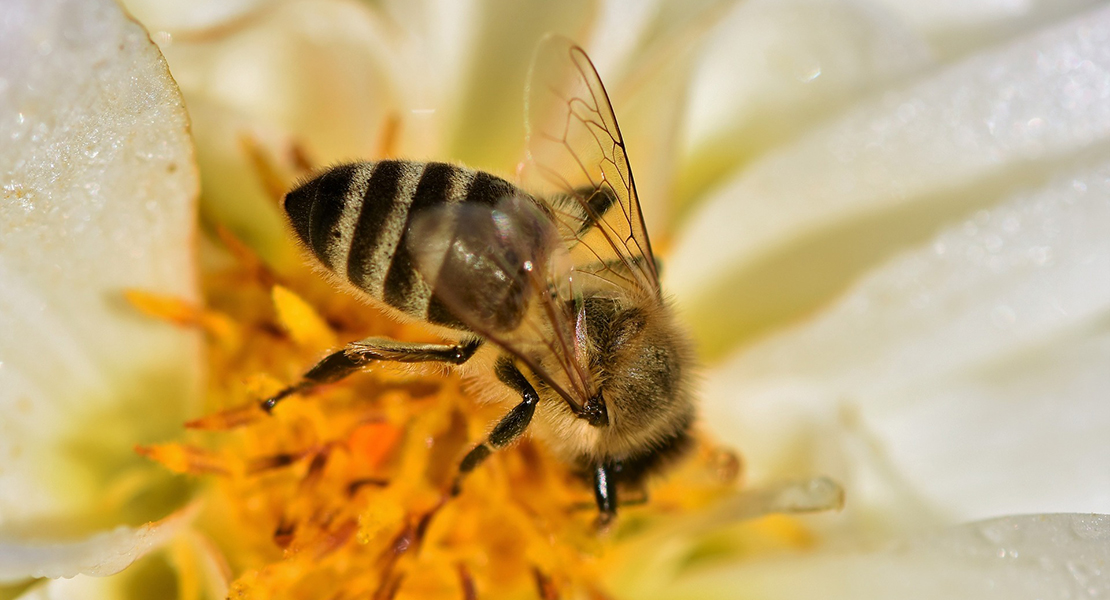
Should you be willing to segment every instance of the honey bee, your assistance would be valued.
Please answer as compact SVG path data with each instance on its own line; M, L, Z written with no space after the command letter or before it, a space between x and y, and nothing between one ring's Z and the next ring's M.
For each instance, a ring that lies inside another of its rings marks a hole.
M323 358L298 382L262 403L267 411L290 393L339 379L376 361L446 363L491 382L511 408L461 461L454 487L489 456L531 430L563 459L591 479L600 522L609 522L618 512L618 488L646 494L646 478L683 454L691 446L695 407L690 387L691 346L664 296L620 130L602 82L584 50L563 38L551 35L541 43L532 64L526 96L530 171L544 193L531 193L495 175L446 163L387 160L339 165L308 180L286 195L283 206L298 239L331 275L398 316L439 326L453 343L405 343L382 338L361 339Z

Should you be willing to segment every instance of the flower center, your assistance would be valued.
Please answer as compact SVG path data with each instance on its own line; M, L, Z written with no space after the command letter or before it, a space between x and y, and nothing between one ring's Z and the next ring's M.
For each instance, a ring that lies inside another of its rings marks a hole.
M601 598L621 565L635 559L637 536L734 491L739 464L734 455L702 441L692 457L653 486L649 502L625 506L611 530L597 531L591 489L584 479L529 438L497 454L467 478L458 497L448 493L460 460L506 409L475 402L461 380L439 367L424 369L380 363L345 380L292 395L267 415L258 402L298 379L305 369L343 341L374 335L406 341L432 341L437 339L418 325L404 325L334 289L305 267L275 274L228 234L222 238L234 265L207 273L205 309L133 292L131 301L147 313L204 329L208 341L210 413L190 423L183 441L139 449L172 470L203 477L208 483L201 526L227 558L232 575L231 598L384 598L401 597L470 598L526 594L549 598L584 594ZM795 546L803 536L787 525L764 535Z

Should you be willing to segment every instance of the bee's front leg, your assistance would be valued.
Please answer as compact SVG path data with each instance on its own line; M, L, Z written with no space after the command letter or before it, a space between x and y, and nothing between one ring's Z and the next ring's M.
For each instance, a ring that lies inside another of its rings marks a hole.
M473 448L461 461L459 471L451 490L452 495L459 494L462 478L479 465L495 450L500 449L510 444L522 435L532 420L539 397L535 389L508 357L504 356L497 361L495 369L497 378L514 390L521 394L522 400L498 422L488 436L486 441Z
M467 339L457 344L437 344L401 342L387 338L373 337L351 343L341 349L326 356L304 374L300 381L282 390L262 403L262 408L269 413L279 401L292 394L319 385L337 381L373 362L384 361L411 363L428 362L441 362L453 364L462 364L469 360L482 344L482 340L478 338Z

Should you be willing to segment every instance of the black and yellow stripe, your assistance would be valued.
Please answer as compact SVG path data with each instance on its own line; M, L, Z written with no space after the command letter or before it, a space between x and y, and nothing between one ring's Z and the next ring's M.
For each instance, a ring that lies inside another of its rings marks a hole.
M294 229L301 241L328 269L370 295L411 316L437 324L465 329L435 295L432 285L421 276L410 252L409 229L414 216L424 210L452 203L479 203L492 206L507 196L524 195L514 185L493 175L450 164L387 160L376 162L360 162L338 166L302 184L286 196L284 206Z

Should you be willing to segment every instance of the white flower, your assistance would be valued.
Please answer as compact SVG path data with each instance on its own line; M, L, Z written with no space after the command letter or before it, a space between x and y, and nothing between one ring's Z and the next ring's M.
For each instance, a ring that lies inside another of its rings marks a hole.
M245 138L276 150L300 144L318 164L390 153L418 159L452 159L511 175L523 144L519 98L532 43L549 28L575 33L593 55L614 97L653 231L665 253L666 279L706 355L704 425L741 452L754 490L790 476L832 475L847 488L846 510L803 520L815 547L764 556L698 559L703 536L671 538L614 579L630 597L811 597L1091 597L1110 590L1104 573L1110 528L1103 517L1031 516L961 526L957 523L1021 513L1110 512L1110 480L1101 464L1108 348L1104 323L1110 297L1110 165L1100 151L1110 133L1110 9L1082 2L768 2L738 4L621 3L524 6L482 2L376 3L298 0L189 6L133 1L128 6L153 31L187 100L198 147L204 218L228 226L276 265L294 256L242 146ZM0 575L9 578L105 573L71 561L64 570L27 566L5 571L4 553L24 560L43 539L42 519L68 519L86 530L134 520L125 510L93 523L86 510L107 481L159 490L156 476L96 478L113 460L67 452L76 426L104 452L125 457L133 444L161 437L190 410L198 375L194 338L130 318L108 297L133 286L195 299L190 253L191 159L182 114L155 53L105 4L82 5L96 20L61 2L40 8L24 2L3 17L5 62L1 63L5 182L0 225L0 408L32 411L0 441L24 452L0 457L0 550ZM28 594L66 594L92 580L41 585ZM149 365L182 383L142 388ZM122 414L143 426L117 433ZM112 420L95 420L97 406L118 411Z

